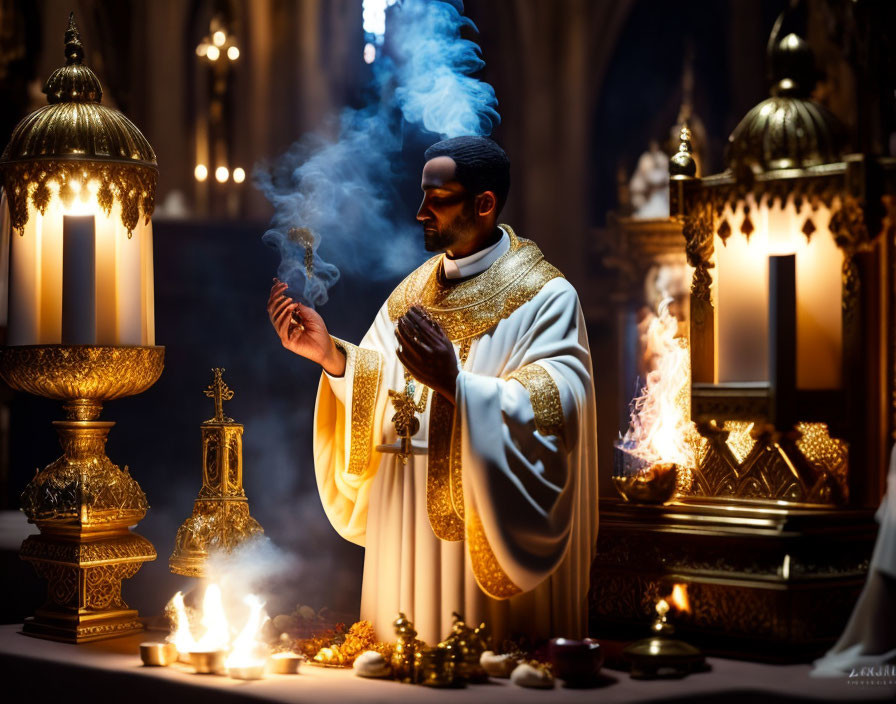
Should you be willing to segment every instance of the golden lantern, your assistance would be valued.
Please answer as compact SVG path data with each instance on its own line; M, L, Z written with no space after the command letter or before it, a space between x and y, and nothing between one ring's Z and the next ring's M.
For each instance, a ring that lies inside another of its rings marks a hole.
M869 351L884 360L891 354L881 338L874 299L885 301L886 288L879 275L884 194L896 175L892 160L857 154L841 158L842 129L832 114L808 97L813 86L813 56L805 41L792 32L781 38L782 15L771 36L770 55L774 79L771 97L750 110L729 138L727 171L700 179L692 175L688 131L683 129L680 151L670 162L672 214L681 220L689 263L695 268L691 294L692 416L706 442L695 480L694 494L817 507L862 505L870 499L863 482L869 463L880 464L885 450L881 429L890 419L879 411L885 390L878 368L866 364Z
M886 456L894 425L893 398L894 224L896 220L896 160L867 153L843 155L843 130L833 115L809 97L814 84L813 54L798 34L783 32L786 13L777 21L769 40L772 94L749 112L730 135L725 172L698 177L687 127L682 128L679 151L670 158L670 211L683 233L684 249L693 272L689 308L691 378L690 413L699 434L689 487L669 506L630 505L610 499L601 502L601 527L591 598L595 631L607 635L646 622L653 603L675 582L687 584L694 609L675 618L680 631L699 635L708 648L796 659L821 652L840 634L863 584L876 529L872 516L881 496Z
M157 556L151 543L128 529L144 517L148 506L144 493L128 471L113 464L105 454L106 437L114 422L98 421L103 401L140 393L156 382L163 368L164 348L154 345L152 237L151 222L157 170L154 152L142 134L123 114L100 104L102 88L95 74L82 64L83 50L72 15L65 36L66 65L53 73L44 88L49 104L26 116L16 127L0 161L9 244L10 273L7 347L0 349L0 373L12 388L63 401L67 419L54 422L65 454L35 475L22 494L22 510L41 533L26 538L20 553L49 584L46 603L23 625L26 634L70 642L81 642L121 635L143 629L136 612L121 599L121 581L134 575L144 562Z

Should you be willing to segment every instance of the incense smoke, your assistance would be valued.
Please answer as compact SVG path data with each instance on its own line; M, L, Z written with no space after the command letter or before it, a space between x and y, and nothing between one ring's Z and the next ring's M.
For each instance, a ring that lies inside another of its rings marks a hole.
M494 88L472 76L484 66L478 45L459 36L463 27L476 28L472 21L462 15L463 5L460 0L404 0L395 10L389 29L389 42L395 57L378 57L373 67L369 104L359 109L345 108L339 116L336 140L317 134L305 135L274 163L256 169L255 182L276 209L269 229L262 240L279 251L281 258L277 276L310 306L326 303L329 289L339 278L340 269L372 279L390 278L411 269L422 251L418 227L411 212L396 212L398 165L402 144L402 120L442 138L464 135L488 135L499 120ZM290 240L286 233L293 227L306 227L314 234L312 276L306 276L305 246ZM321 258L321 246L339 267Z

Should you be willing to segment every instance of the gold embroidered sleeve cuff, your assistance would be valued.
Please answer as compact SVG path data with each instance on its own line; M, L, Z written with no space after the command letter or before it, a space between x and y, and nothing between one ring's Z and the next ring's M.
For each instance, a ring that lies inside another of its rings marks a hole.
M506 599L521 593L522 589L513 582L499 563L486 536L482 522L477 512L473 508L468 513L466 523L466 535L473 572L476 580L483 591L491 597L497 599Z
M553 379L543 366L534 363L525 366L509 374L504 378L518 381L528 392L533 410L536 429L541 435L549 435L562 436L564 427L564 415L559 391Z
M377 394L382 373L382 359L380 354L374 350L359 347L334 337L333 341L346 357L346 369L344 379L351 382L351 396L350 400L351 428L350 449L347 473L360 475L367 469L371 462L374 450L373 430Z

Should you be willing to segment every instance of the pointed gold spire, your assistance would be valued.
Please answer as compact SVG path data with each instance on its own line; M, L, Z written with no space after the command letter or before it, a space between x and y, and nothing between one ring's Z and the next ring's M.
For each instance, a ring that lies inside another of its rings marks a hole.
M691 132L686 122L682 126L679 137L680 141L678 152L671 157L669 168L671 177L686 178L694 178L697 174L697 165L692 153L691 136Z

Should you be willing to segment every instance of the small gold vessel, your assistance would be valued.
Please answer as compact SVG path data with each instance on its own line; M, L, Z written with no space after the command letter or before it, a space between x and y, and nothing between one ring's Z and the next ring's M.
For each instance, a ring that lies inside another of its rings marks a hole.
M189 653L190 661L197 674L217 674L224 670L224 665L227 652L222 650L207 650L205 651L194 651Z
M301 663L304 659L301 655L290 652L282 652L280 653L275 653L268 658L267 665L267 671L272 674L298 674Z
M178 657L177 649L173 643L163 642L145 642L140 644L140 655L144 666L167 666L177 661Z
M624 474L620 473L613 475L612 479L618 491L627 502L651 504L664 504L672 500L676 495L679 467L676 463L668 462L657 462L630 474Z

